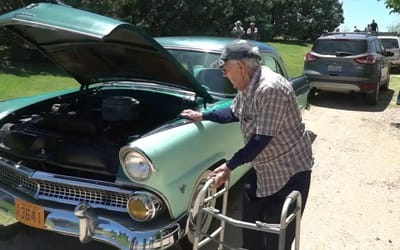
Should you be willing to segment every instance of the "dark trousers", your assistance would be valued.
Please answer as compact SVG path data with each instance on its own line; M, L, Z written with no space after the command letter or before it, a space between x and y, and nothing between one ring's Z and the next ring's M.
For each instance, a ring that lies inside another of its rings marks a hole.
M261 221L269 223L279 224L280 222L281 211L285 200L290 193L294 190L300 191L302 198L302 213L303 213L309 191L311 176L311 171L303 171L292 176L284 187L276 193L270 196L264 197L255 197L254 192L246 187L243 195L242 214L242 220L253 223L256 221ZM243 248L251 250L277 250L279 246L279 235L275 234L252 230L244 229L242 230ZM286 239L285 250L290 250L295 236L295 219L289 225L286 232ZM253 177L254 181L255 172L250 173Z

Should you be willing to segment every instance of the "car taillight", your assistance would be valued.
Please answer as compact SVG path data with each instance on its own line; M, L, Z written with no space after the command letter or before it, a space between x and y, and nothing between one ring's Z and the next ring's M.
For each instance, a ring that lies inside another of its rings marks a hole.
M309 62L311 62L317 60L319 57L310 53L309 51L304 57L304 61Z
M370 83L365 83L361 85L361 88L365 91L376 89L376 84Z
M304 60L307 62L309 62L317 60L319 57L316 56L310 53L307 53L305 56Z
M372 55L368 55L368 56L359 57L354 59L357 63L364 64L375 64L377 59L376 56Z

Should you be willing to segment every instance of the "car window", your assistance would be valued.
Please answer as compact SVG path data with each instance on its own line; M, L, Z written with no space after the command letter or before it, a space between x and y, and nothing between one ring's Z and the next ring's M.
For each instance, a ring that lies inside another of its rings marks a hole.
M366 40L356 39L318 39L313 46L312 50L315 52L322 54L329 55L334 55L338 53L339 52L345 52L350 54L351 55L355 55L365 53L367 52L367 42Z
M201 51L178 50L172 49L167 50L176 58L178 62L182 64L208 91L211 95L227 96L232 97L237 91L233 87L229 80L223 76L222 70L216 65L221 54Z
M217 63L221 54L201 51L194 51L173 49L169 49L168 51L203 85L207 89L210 94L215 95L231 96L236 94L237 90L233 88L233 87L229 80L223 76L221 69L217 67ZM283 75L281 67L274 57L273 57L268 53L261 53L262 64L269 67L273 71Z
M374 39L374 43L376 48L376 52L382 54L383 54L383 52L384 48L383 48L382 44L379 39Z
M169 49L169 51L178 61L180 63L193 75L195 76L199 69L204 68L211 68L217 66L215 65L219 58L219 54L199 51L179 50Z
M377 44L375 40L371 41L370 42L370 51L374 53L378 52L378 48Z
M397 39L385 38L380 38L381 41L384 47L384 48L389 49L399 48L399 44Z
M284 75L283 74L278 62L277 62L275 58L268 54L262 53L261 56L262 64L269 67L271 70L282 75Z

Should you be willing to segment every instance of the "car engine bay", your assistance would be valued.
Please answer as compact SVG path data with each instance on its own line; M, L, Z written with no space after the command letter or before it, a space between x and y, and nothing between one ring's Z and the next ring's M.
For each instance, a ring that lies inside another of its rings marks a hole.
M170 95L165 95L153 92L134 92L113 90L94 92L80 92L43 101L14 112L6 118L0 129L0 156L4 157L36 170L96 179L113 180L119 167L119 149L127 143L136 139L148 132L177 117L182 109L194 106L192 102Z

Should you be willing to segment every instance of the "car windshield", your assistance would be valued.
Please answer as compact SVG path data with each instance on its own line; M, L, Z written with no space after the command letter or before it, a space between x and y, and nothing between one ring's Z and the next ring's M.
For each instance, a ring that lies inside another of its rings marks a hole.
M210 94L220 96L227 97L231 97L235 95L237 91L232 86L232 85L228 79L224 77L221 69L217 67L217 62L220 55L216 53L212 53L203 51L195 51L172 49L167 50L177 59L180 64L184 67L206 88Z
M313 51L321 54L330 55L344 54L349 55L356 55L364 53L368 52L367 51L367 41L365 40L347 39L319 39L321 40L317 40L313 47Z
M385 38L384 39L380 39L385 49L390 49L399 48L399 45L397 39L393 39Z
M215 53L204 51L198 51L179 48L169 48L168 50L177 60L182 66L186 69L206 88L209 93L215 97L228 98L232 98L236 95L237 91L226 77L224 77L221 69L217 65L221 53ZM286 76L276 59L270 53L260 52L262 65L268 66L271 70L284 76Z

